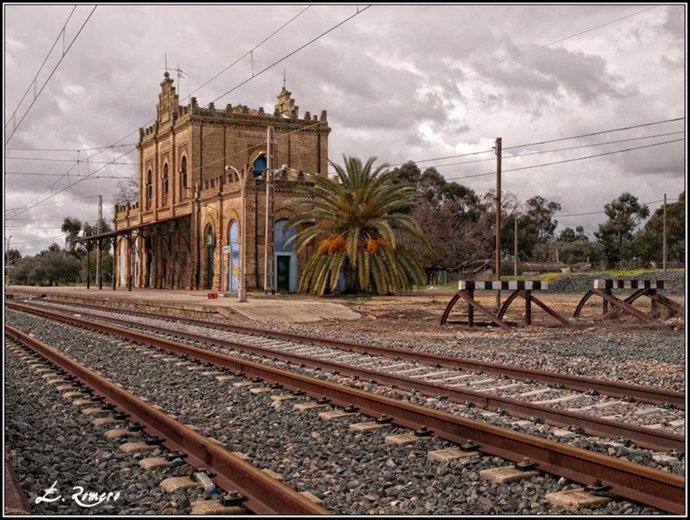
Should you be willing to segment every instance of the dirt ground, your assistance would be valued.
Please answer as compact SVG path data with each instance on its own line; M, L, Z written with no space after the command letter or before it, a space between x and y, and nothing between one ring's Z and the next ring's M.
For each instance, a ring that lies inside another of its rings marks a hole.
M466 325L448 323L442 326L438 323L454 292L450 291L429 290L425 293L397 296L377 297L335 297L327 300L342 304L361 314L362 319L333 323L339 330L355 333L370 333L390 338L423 339L457 338L458 334L499 334L503 331L497 326L478 326L471 328ZM602 300L594 295L587 302L579 318L571 321L579 326L609 329L649 329L647 325L630 316L602 321ZM521 298L514 300L504 319L518 323L516 331L528 333L543 332L562 327L559 323L536 305L532 304L532 328L524 327L525 301ZM540 294L536 292L532 294L566 319L571 318L583 295L577 294ZM462 301L457 301L448 320L467 321L467 304ZM495 292L475 293L475 299L482 305L490 309L496 305ZM660 320L676 327L682 334L684 323L681 317L671 318L663 307ZM651 301L643 296L634 303L635 308L647 314L651 312ZM475 322L490 322L479 313L475 311ZM684 305L684 297L672 297L673 300ZM504 290L501 295L503 303L510 293Z

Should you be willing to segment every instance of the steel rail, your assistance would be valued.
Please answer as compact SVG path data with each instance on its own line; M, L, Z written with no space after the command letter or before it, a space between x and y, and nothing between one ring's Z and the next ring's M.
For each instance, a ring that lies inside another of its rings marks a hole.
M245 498L244 503L248 509L258 514L303 514L307 515L328 514L326 510L247 462L232 454L213 441L203 436L122 388L70 358L16 328L6 325L5 332L63 370L73 375L84 384L102 395L145 427L145 431L151 435L163 437L166 448L187 453L186 461L194 466L213 470L217 475L215 479L218 485L228 491L239 491Z
M339 349L408 360L451 368L482 371L486 373L501 374L520 380L534 380L549 384L559 384L568 389L579 391L593 390L603 395L620 398L631 397L641 402L652 404L670 404L681 410L685 410L685 393L670 391L665 389L613 381L598 380L594 378L572 375L476 360L373 345L368 345L332 339L259 329L245 326L210 322L204 320L127 310L132 314L159 319L166 319L234 332L245 333L286 340L328 346ZM82 307L92 307L104 310L112 310L99 306L82 305Z
M363 414L378 417L392 417L394 423L411 428L427 427L439 437L460 444L473 440L483 452L517 462L527 459L537 464L538 469L582 484L607 486L612 495L619 496L675 514L683 514L685 510L685 482L683 477L581 449L427 408L274 368L161 338L106 325L87 322L89 327L139 343L149 345L182 356L195 358L199 362L213 364L236 372L247 377L253 377L278 384L290 390L301 391L315 398L324 398L339 406L354 406Z
M540 417L550 425L562 427L579 426L586 434L613 439L623 438L634 442L639 446L659 451L674 450L685 453L685 436L676 434L618 422L590 415L568 411L507 397L494 396L469 389L462 389L440 384L426 382L406 376L390 374L372 369L354 367L344 364L296 354L286 353L262 347L229 340L217 339L181 331L176 331L152 325L147 325L118 318L108 317L109 321L130 327L141 328L154 332L170 335L225 348L229 348L294 363L373 380L385 384L394 385L402 389L419 391L427 395L444 396L450 400L459 403L469 402L481 408L492 410L502 410L514 416L522 418ZM80 326L96 326L100 325L52 310L30 307L27 311L52 319L58 319ZM102 317L82 312L81 317L102 318Z

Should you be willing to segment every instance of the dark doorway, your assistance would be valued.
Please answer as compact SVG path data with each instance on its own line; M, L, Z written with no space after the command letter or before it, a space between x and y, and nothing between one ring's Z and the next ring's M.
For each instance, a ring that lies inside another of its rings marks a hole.
M276 260L277 269L276 270L276 290L283 292L289 292L290 270L290 255L277 255Z

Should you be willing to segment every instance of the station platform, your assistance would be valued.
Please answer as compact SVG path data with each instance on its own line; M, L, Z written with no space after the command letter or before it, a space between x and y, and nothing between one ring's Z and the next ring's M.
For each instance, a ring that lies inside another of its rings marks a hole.
M320 298L278 294L274 295L266 295L259 293L248 293L248 301L239 303L236 294L230 293L226 296L219 293L218 299L209 299L210 290L194 291L132 288L132 292L122 288L117 290L80 287L52 287L10 286L5 289L5 294L25 295L39 297L45 294L50 298L77 303L101 305L110 305L115 308L120 307L131 307L144 309L159 308L180 312L187 311L201 313L220 314L230 318L233 314L261 322L299 323L314 322L324 320L353 320L361 318L360 314L351 310L345 305L325 301Z

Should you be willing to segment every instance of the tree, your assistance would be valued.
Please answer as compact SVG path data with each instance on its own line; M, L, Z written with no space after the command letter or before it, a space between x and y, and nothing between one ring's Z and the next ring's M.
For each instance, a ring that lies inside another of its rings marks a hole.
M626 192L611 202L605 205L605 212L608 218L606 222L599 225L598 230L594 233L599 242L603 245L607 259L611 263L630 258L633 253L632 243L635 232L642 220L649 215L649 210L646 205L641 205L636 197Z
M82 230L82 224L79 219L71 217L65 217L60 230L67 234L65 241L65 247L73 254L80 256L77 250L77 241Z
M666 208L666 228L668 257L669 261L681 262L685 263L685 214L684 191L680 193L677 202L668 204ZM663 206L656 210L644 227L644 234L650 234L635 241L641 246L650 241L658 242L658 248L656 248L656 255L651 255L648 260L662 260L663 216ZM647 245L650 253L654 251L654 245ZM638 253L636 247L636 254L642 258L644 258L642 251ZM653 235L658 238L652 238Z
M545 242L552 239L558 223L553 217L555 213L561 210L561 205L555 202L548 202L544 197L536 196L529 199L525 202L526 216L535 223L538 242Z
M114 204L119 205L126 205L133 204L138 201L138 179L136 174L133 174L128 177L123 179L119 179L116 184L117 190L113 200Z
M340 276L344 275L346 290L350 292L372 292L384 294L410 289L412 285L424 283L425 277L417 258L406 248L398 244L397 234L409 235L423 244L428 244L418 225L407 213L414 202L414 188L408 185L397 183L385 164L374 169L374 156L364 163L358 158L344 156L345 168L331 161L340 182L335 182L326 177L312 176L312 182L301 187L302 198L294 202L307 210L298 212L285 226L299 229L294 237L297 252L314 242L318 247L305 266L300 279L299 291L323 294L337 289Z
M21 252L19 250L15 249L11 249L7 251L7 259L8 265L13 265L22 258Z
M585 232L583 226L577 226L574 230L569 227L564 228L559 235L558 241L566 243L581 241L589 241L589 239Z

